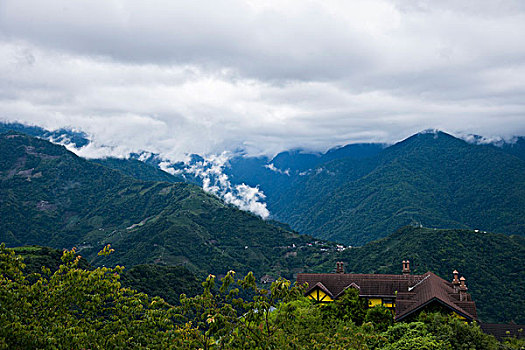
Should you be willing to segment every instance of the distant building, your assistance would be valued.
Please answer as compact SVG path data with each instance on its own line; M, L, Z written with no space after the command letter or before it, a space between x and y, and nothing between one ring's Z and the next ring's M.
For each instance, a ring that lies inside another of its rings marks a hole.
M272 283L276 281L276 279L275 278L271 276L266 274L260 278L260 283L265 284Z
M335 273L301 273L297 275L297 284L309 283L305 294L308 298L320 302L331 302L338 298L349 288L358 289L360 297L367 299L369 307L373 307L377 305L383 305L392 310L396 321L400 321L411 318L423 310L432 311L444 311L452 314L459 318L470 322L478 319L475 304L467 290L464 277L458 278L459 272L453 271L453 280L449 282L430 272L420 275L410 275L410 266L408 260L403 262L402 274L398 275L390 274L345 274L342 261L337 263Z

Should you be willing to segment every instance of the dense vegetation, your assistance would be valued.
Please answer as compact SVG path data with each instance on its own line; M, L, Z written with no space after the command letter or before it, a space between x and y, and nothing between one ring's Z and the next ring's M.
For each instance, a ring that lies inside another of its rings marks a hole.
M103 263L113 265L118 263L130 266L141 264L183 265L196 274L212 273L220 274L232 268L244 274L252 270L259 278L265 274L292 277L294 273L316 265L320 262L314 253L322 249L335 250L335 245L324 243L312 244L313 239L287 230L278 225L267 223L251 214L226 205L217 198L190 184L147 181L141 181L114 170L78 157L64 148L43 140L16 133L0 134L0 216L0 240L11 246L34 244L63 248L77 247L79 252L93 265L102 263L97 255L98 249L110 242L118 251Z
M431 271L447 280L452 280L452 271L456 269L467 279L467 284L478 309L478 315L483 322L505 322L513 321L519 324L525 324L525 237L461 230L441 230L425 228L404 227L388 237L357 248L347 249L337 257L345 263L345 271L349 273L401 273L401 260L410 259L411 273L420 274ZM335 267L330 262L315 268L316 272L330 272Z
M122 271L120 281L124 287L128 287L151 296L159 296L171 304L178 304L180 294L193 295L198 294L201 289L200 279L189 270L182 266L171 266L147 264L133 266ZM42 268L47 268L53 273L58 270L62 262L63 251L49 247L35 246L13 247L14 252L23 258L25 266L24 271L27 275L38 274L42 272ZM77 266L82 269L91 270L95 269L82 257L78 262Z
M519 324L525 324L525 242L524 237L460 230L440 230L411 227L405 227L384 239L367 244L363 247L348 249L338 253L329 253L328 251L306 252L306 247L297 247L296 252L303 258L320 262L317 266L312 265L307 272L332 272L335 266L335 261L344 261L346 273L378 273L401 274L401 260L410 259L412 274L423 274L429 270L448 280L452 278L451 272L456 269L467 278L467 284L478 308L478 315L483 322L506 323L513 321ZM199 290L199 280L203 275L195 276L192 272L181 266L150 265L133 266L124 270L121 281L123 285L154 296L160 296L172 304L176 304L181 293L191 296L196 295ZM61 251L43 247L15 248L17 253L24 257L28 271L39 272L43 265L50 267L53 272L59 266ZM226 270L219 272L224 274Z
M73 251L65 251L62 257L63 264L53 273L44 267L41 274L32 276L33 282L24 271L23 259L1 244L0 249L0 347L12 349L38 348L95 349L123 348L190 349L332 349L343 348L366 349L519 349L525 345L523 341L512 339L500 343L493 337L483 334L478 326L438 314L422 314L418 322L393 324L389 310L378 308L366 309L353 289L335 303L325 305L312 303L303 297L303 289L281 279L273 283L268 290L258 288L251 272L244 279L236 279L232 270L221 280L220 289L215 286L215 277L210 275L203 284L203 293L193 297L180 296L181 305L173 306L163 301L121 286L119 280L121 267L86 270L78 266L79 259ZM242 289L253 297L246 299L238 297ZM107 246L99 254L105 257L113 251Z
M294 229L319 237L355 245L359 245L384 236L402 226L410 224L422 224L428 227L451 228L469 228L509 234L525 234L525 161L492 146L473 145L444 133L418 134L384 150L373 157L366 159L344 158L323 164L307 175L297 177L290 187L277 197L268 196L269 209L279 220L289 223Z
M121 171L123 173L136 179L147 181L151 181L180 182L184 182L183 178L170 174L136 159L127 159L107 158L105 159L96 159L92 161L110 168Z
M181 266L167 266L159 265L146 264L142 265L137 265L125 270L121 275L121 281L123 286L131 288L151 296L157 296L161 297L172 305L179 304L179 295L184 294L192 296L197 295L201 289L201 280L185 267Z
M234 184L246 183L251 186L258 186L265 193L268 206L274 218L303 233L348 244L359 245L383 237L404 225L420 223L428 227L478 229L509 234L525 234L525 228L525 150L525 137L518 137L512 142L501 142L497 145L483 144L481 136L471 140L480 144L468 143L441 132L417 134L393 146L385 148L384 144L355 144L332 149L323 154L313 154L300 150L283 152L270 159L266 157L253 158L241 156L232 157L224 171ZM183 178L170 175L136 160L107 159L97 161L138 179L171 182L183 180L199 184L201 180L187 173ZM71 140L80 146L89 142L85 135L67 130L47 131L37 127L0 123L0 131L12 129L53 140ZM151 155L145 163L158 167L161 158ZM203 161L201 157L193 155L193 162ZM175 168L183 169L185 164L177 164ZM130 155L135 159L140 155Z

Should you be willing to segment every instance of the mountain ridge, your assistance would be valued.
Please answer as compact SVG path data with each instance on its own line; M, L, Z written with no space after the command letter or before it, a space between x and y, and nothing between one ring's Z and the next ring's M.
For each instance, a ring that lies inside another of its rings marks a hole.
M355 245L379 238L403 225L422 223L426 226L448 228L475 228L490 231L525 234L525 178L525 162L491 146L476 146L442 132L434 134L416 134L402 142L385 149L375 157L362 161L337 160L323 165L315 174L297 181L275 204L269 203L269 208L276 215L276 219L290 224L292 228L319 237ZM299 191L318 194L300 198L301 201L287 200Z
M80 253L95 264L125 264L129 266L147 263L183 265L195 272L225 273L229 268L245 273L252 269L258 275L269 274L291 277L294 272L314 263L309 253L321 248L307 246L313 239L265 222L254 215L228 205L194 185L183 183L174 183L137 180L120 172L78 157L61 146L22 134L10 133L0 135L0 154L4 155L0 161L0 212L2 219L0 226L0 240L11 246L30 244L48 245L58 248L77 246ZM109 242L117 251L103 262L97 255L98 251ZM327 244L335 252L335 244ZM298 253L295 247L304 247Z

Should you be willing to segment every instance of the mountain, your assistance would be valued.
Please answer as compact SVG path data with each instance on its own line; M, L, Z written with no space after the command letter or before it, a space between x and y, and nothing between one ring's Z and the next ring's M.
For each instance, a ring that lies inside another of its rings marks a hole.
M271 218L288 224L294 229L320 238L338 241L346 244L359 245L384 236L401 226L410 224L444 228L471 228L511 234L525 234L525 181L523 176L525 165L525 138L517 137L511 142L488 143L480 136L472 136L469 143L442 132L423 132L390 147L380 144L354 144L332 149L324 154L295 150L280 153L273 158L234 156L219 166L221 172L216 172L217 164L198 155L191 156L189 163L178 163L169 165L177 175L172 175L157 169L162 160L160 156L147 153L130 155L130 159L103 159L96 162L135 178L147 181L186 182L203 186L204 180L220 189L225 174L229 188L218 190L219 195L230 194L239 185L246 184L259 190L271 214ZM89 142L83 134L65 130L50 132L37 127L0 123L0 130L17 129L52 140L75 140L80 144ZM209 178L199 177L203 174Z
M276 220L288 223L293 229L322 238L354 245L359 245L384 236L401 226L411 224L442 228L469 228L511 234L525 234L525 161L493 146L471 144L442 132L417 134L368 158L342 158L319 165L307 175L295 178L277 197L267 196L268 207ZM266 187L260 187L266 194Z
M511 154L525 161L525 137L516 137L514 141L515 142L510 142L501 144L501 149L507 153Z
M170 174L160 169L159 168L133 158L128 159L110 158L106 158L102 159L94 159L93 162L100 164L104 166L121 172L136 179L147 181L163 181L172 183L177 182L185 182L184 178L180 176Z
M64 148L44 140L17 133L0 134L0 186L0 240L10 246L36 244L59 248L76 246L81 254L93 264L122 264L129 266L150 263L169 265L181 265L198 274L210 273L221 274L231 269L244 273L252 270L259 276L266 274L289 277L327 258L326 252L335 251L335 244L316 242L310 237L297 234L228 205L193 184L137 180L123 173L78 157ZM116 252L105 259L98 256L97 252L109 242ZM323 249L323 255L316 254Z
M376 273L401 274L401 261L408 259L412 273L419 274L431 271L447 280L452 280L452 271L456 269L466 278L466 283L478 309L478 314L483 322L508 322L512 320L519 324L525 324L525 237L514 235L510 236L469 230L404 227L387 237L356 248L347 249L339 254L336 258L343 262L347 273ZM331 272L335 266L335 262L330 261L309 272Z
M352 144L341 147L334 148L329 150L325 153L309 153L303 150L296 150L281 152L272 158L264 157L254 157L236 156L228 160L228 166L225 167L224 172L230 179L233 184L239 184L244 183L253 187L258 187L262 189L267 198L267 202L271 203L277 200L281 196L282 192L287 190L296 180L309 174L320 165L334 160L343 159L364 159L378 154L386 146L383 144Z
M46 139L55 143L67 144L71 144L77 148L80 148L90 143L87 134L81 132L63 128L52 131L46 130L37 126L31 126L19 123L0 122L0 134L10 131L14 131L26 134L32 136Z

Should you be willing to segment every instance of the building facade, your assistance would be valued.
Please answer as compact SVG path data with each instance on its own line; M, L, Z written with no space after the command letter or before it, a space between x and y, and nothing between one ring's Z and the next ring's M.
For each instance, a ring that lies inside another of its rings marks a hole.
M338 298L349 288L357 288L360 297L367 299L369 308L378 305L382 305L392 310L395 321L400 321L414 317L423 310L432 311L438 310L448 312L459 318L469 322L478 320L475 303L468 292L464 277L459 278L459 273L454 270L452 282L448 282L431 272L420 275L414 275L410 273L410 262L407 260L403 262L402 274L348 274L344 272L344 266L342 262L336 263L336 273L301 273L297 275L297 283L301 285L307 283L307 287L305 295L312 300L319 302L331 302Z

